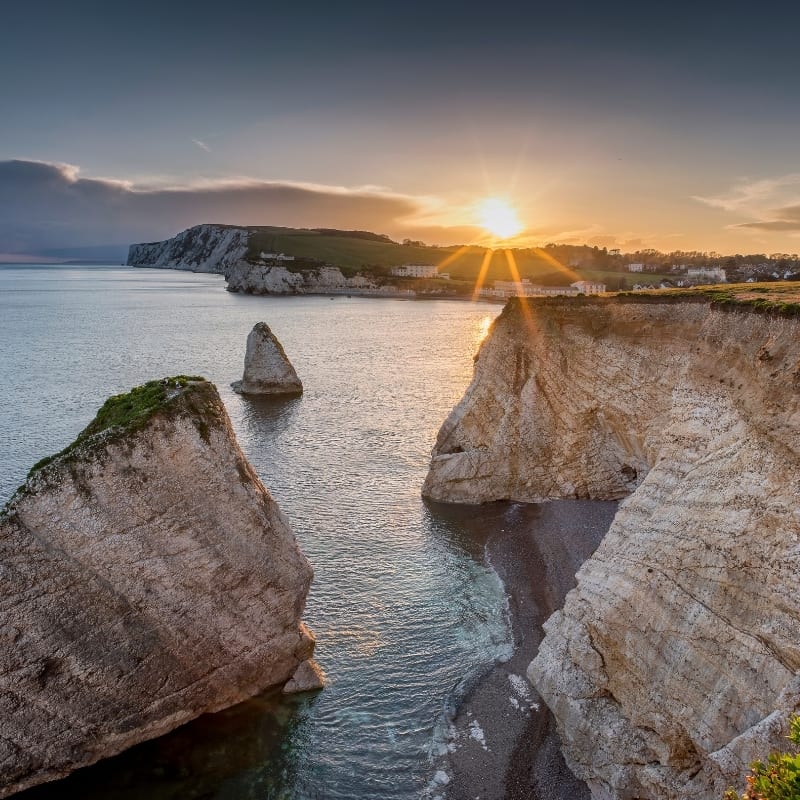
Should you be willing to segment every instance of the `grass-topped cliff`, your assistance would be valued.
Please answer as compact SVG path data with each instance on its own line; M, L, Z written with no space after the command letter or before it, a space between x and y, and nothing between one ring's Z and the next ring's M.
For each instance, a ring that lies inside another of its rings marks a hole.
M435 265L455 281L468 281L473 285L485 265L484 281L490 285L492 281L513 279L513 269L518 270L520 276L545 285L564 285L580 279L606 281L615 289L630 278L617 271L604 269L600 260L594 264L595 248L581 248L585 262L581 267L569 267L561 253L551 247L492 249L475 245L434 246L415 241L397 242L383 235L370 232L327 229L299 229L270 226L240 226L205 224L192 227L165 241L132 245L128 261L129 265L185 268L222 273L231 263L242 261L253 264L261 263L261 253L281 253L294 256L295 260L279 262L289 271L307 270L324 265L338 267L347 277L363 271L378 276L387 276L392 267L407 264ZM651 274L653 280L668 276Z
M214 385L201 377L181 375L148 382L125 393L115 395L107 399L87 427L64 449L37 462L28 473L28 483L19 489L12 501L22 493L30 491L30 481L47 468L70 464L79 459L87 458L113 440L118 440L142 429L157 415L167 417L182 416L190 418L202 437L207 439L210 426L219 420L221 409L219 398Z
M722 284L673 289L648 290L620 293L615 296L623 299L636 298L650 298L658 300L682 301L694 299L705 301L728 308L748 309L788 316L800 316L800 281L782 282Z
M241 451L215 385L200 378L181 376L150 382L109 399L73 444L38 468L0 514L0 558L3 592L0 739L0 798L63 776L136 744L159 736L197 717L240 703L272 686L290 685L292 691L315 667L310 660L315 642L300 621L312 572L280 510Z
M722 284L671 289L644 290L612 293L595 296L575 296L528 298L512 298L508 305L510 310L521 308L522 304L557 306L563 304L574 306L582 304L589 305L599 305L619 303L659 304L706 303L728 310L740 310L791 317L800 316L800 282L766 282L759 283Z

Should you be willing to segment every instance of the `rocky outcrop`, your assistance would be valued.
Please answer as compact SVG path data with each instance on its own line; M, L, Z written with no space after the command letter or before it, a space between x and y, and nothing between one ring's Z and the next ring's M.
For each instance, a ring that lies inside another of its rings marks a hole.
M637 302L621 299L512 302L496 322L477 359L474 380L440 432L423 492L439 500L479 502L502 498L533 501L574 497L609 499L627 496L601 546L577 573L577 587L545 625L546 636L528 674L557 718L567 762L598 798L719 797L726 786L739 783L751 759L781 745L785 717L800 705L800 606L795 595L800 569L800 320L717 307L705 302Z
M172 729L201 714L236 704L269 686L284 684L313 654L314 639L300 621L312 572L280 511L238 447L228 418L214 386L200 379L180 378L154 382L106 402L93 422L68 449L35 468L0 517L0 797L65 774Z
M303 390L302 384L279 341L264 321L256 324L248 336L244 367L243 380L230 384L236 393L254 395L301 395Z
M308 659L300 664L291 678L284 686L282 692L286 694L315 691L323 688L325 683L324 674L319 666L312 659Z
M281 265L252 264L245 261L240 261L225 270L227 289L232 292L250 294L310 294L346 290L373 290L379 287L373 279L359 275L347 278L338 268L326 266L315 268L290 270Z
M192 227L170 239L159 242L130 245L127 265L132 266L180 269L197 272L222 273L247 255L251 231L246 228L211 224L204 224Z

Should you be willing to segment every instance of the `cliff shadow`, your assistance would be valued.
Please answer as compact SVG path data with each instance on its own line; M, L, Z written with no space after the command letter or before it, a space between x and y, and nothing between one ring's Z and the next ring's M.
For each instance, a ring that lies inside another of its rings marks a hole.
M317 695L282 695L280 689L272 689L245 702L216 713L203 715L166 735L137 745L117 755L75 772L67 778L38 786L15 795L20 800L61 800L73 798L84 800L180 800L191 798L231 797L244 798L294 796L298 756L305 746L305 725Z
M538 504L500 501L477 506L424 501L433 532L489 563L502 580L508 600L508 619L513 633L514 645L512 657L489 668L462 698L452 722L455 732L454 745L443 767L452 777L447 796L459 800L476 796L514 800L589 800L589 789L571 774L563 758L553 716L525 677L527 666L536 655L543 636L542 625L552 613L563 605L567 592L575 586L575 573L601 542L616 514L617 502L567 500ZM475 741L476 724L490 749Z

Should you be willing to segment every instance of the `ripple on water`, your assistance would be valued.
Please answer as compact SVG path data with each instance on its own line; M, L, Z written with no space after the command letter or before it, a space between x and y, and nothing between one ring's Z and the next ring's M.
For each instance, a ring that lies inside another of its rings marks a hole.
M69 443L108 395L163 374L201 374L218 384L243 449L284 511L316 572L305 617L318 636L317 656L330 678L330 686L316 696L285 698L273 692L194 723L63 781L31 791L28 797L143 798L207 797L224 798L415 798L423 792L431 755L443 740L456 699L487 664L506 656L510 641L503 586L484 562L481 550L455 522L442 520L418 498L436 430L470 381L474 351L486 321L499 308L449 302L416 303L360 299L242 297L225 292L219 277L152 270L100 269L0 269L0 373L9 377L0 387L1 496L7 499L33 462ZM283 344L306 387L303 397L283 402L253 402L232 393L228 383L240 377L247 332L256 321L266 320Z

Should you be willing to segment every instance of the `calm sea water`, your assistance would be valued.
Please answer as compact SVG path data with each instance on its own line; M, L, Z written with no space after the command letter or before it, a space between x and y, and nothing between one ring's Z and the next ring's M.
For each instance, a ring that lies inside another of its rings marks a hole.
M503 588L468 535L451 519L440 518L421 501L419 493L437 429L470 381L473 355L498 307L455 302L410 302L340 297L258 298L228 294L220 277L160 270L0 266L0 500L7 500L34 462L71 442L106 397L153 378L180 373L200 374L217 383L243 449L287 516L316 573L304 617L318 637L317 658L331 679L327 689L313 697L283 698L272 692L228 711L204 718L63 781L25 793L26 798L371 798L418 798L423 791L448 718L463 689L491 662L509 653L510 637ZM240 377L247 333L260 320L266 321L281 340L306 388L302 398L286 402L250 402L231 392L228 383Z

